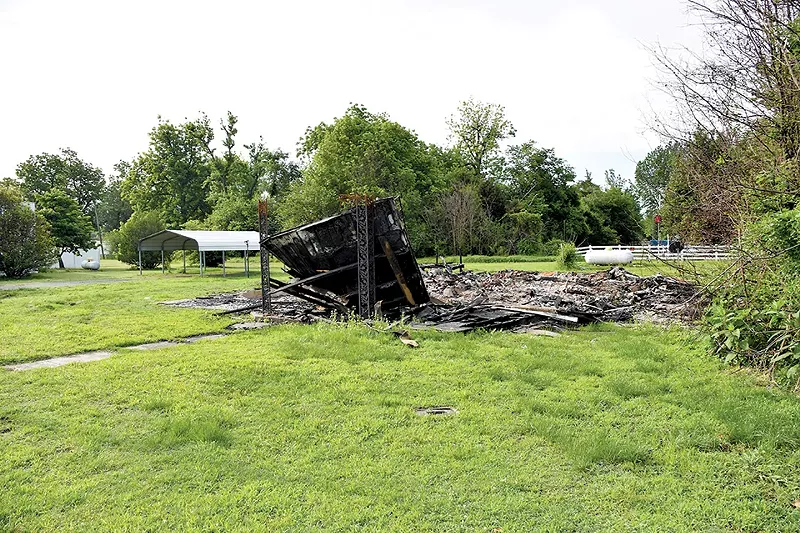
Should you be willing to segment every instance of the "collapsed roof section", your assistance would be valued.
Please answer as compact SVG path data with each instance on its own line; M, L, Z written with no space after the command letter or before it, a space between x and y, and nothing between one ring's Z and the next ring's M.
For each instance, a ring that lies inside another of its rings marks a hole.
M288 273L298 281L291 282L321 294L335 295L346 307L361 310L366 286L369 291L370 306L379 302L382 313L395 310L402 306L417 306L428 302L429 298L405 228L401 212L395 198L382 198L354 208L334 216L268 236L260 243L283 262Z

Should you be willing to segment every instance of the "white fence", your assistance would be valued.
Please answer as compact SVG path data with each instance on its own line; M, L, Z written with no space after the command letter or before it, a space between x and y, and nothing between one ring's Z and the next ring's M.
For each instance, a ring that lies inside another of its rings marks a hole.
M730 246L696 246L688 245L679 253L670 253L666 245L631 246L615 245L613 246L592 246L578 247L577 250L578 255L583 256L590 250L601 250L610 249L630 250L634 256L634 260L660 259L669 260L727 260L733 257Z

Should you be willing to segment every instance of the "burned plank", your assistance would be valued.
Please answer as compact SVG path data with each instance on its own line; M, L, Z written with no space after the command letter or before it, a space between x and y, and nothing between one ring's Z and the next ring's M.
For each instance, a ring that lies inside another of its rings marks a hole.
M350 297L358 292L358 280L357 269L343 268L358 263L358 208L353 208L338 215L271 235L262 241L276 257L286 265L288 273L300 281L307 280L322 271L336 271L335 275L319 277L310 282L302 284L305 288L328 292L344 297L349 308L356 310L358 302ZM399 313L404 301L408 301L407 290L416 305L428 302L429 297L413 252L396 198L381 198L372 203L372 235L368 238L370 250L374 256L374 269L368 275L374 274L374 285L375 295L369 297L374 301L384 301L382 313ZM390 260L382 243L383 239L388 243L394 260ZM406 287L398 281L397 270L401 273Z

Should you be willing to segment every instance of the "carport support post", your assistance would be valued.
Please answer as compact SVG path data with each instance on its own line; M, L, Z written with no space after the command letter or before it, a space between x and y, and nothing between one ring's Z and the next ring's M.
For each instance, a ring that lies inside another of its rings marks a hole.
M203 251L199 251L200 259L200 270L201 278L204 274L205 252Z
M246 276L248 279L249 277L249 241L247 240L245 241L246 247L244 258L244 265Z
M162 242L161 257L162 274L166 273L165 272L164 257L164 253L163 244Z
M183 272L185 275L186 271L186 251L187 250L183 249Z
M222 252L222 263L223 273L223 277L226 277L226 255L224 249Z
M137 247L138 249L138 262L140 277L142 274L142 257L141 244L141 240L140 240Z

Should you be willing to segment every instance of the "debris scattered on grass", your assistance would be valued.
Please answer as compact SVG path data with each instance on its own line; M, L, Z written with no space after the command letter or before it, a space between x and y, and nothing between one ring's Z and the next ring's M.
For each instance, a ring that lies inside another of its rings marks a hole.
M662 275L641 277L616 266L606 271L586 273L543 273L508 270L494 273L480 273L469 271L457 273L442 268L429 270L423 274L424 284L431 296L430 303L402 309L411 320L411 328L430 328L449 332L465 332L477 329L508 329L540 335L555 336L566 327L593 322L623 322L633 320L660 323L689 322L697 316L701 302L697 296L698 288L691 283ZM334 311L282 292L273 297L273 315L265 320L275 322L287 321L307 323L339 316ZM170 305L229 311L252 305L252 290L240 293L216 295L164 303Z
M420 407L415 409L416 414L421 416L434 415L451 415L459 413L455 408L448 406L433 406L431 407Z

